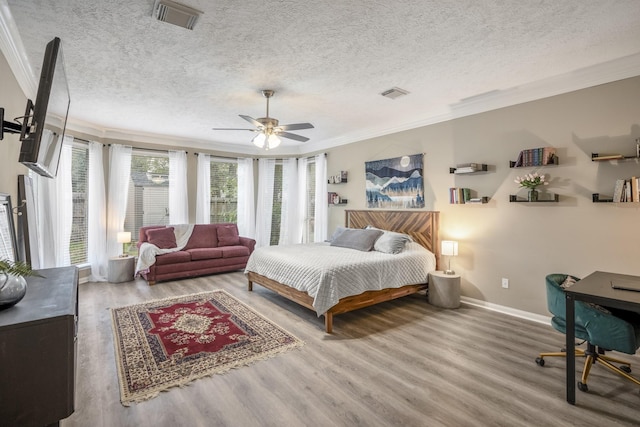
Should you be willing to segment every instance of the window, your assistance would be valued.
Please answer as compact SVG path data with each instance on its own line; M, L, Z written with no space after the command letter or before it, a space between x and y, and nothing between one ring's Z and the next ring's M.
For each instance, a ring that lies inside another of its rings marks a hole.
M306 188L305 192L306 196L305 205L305 212L303 230L303 242L307 243L314 242L315 214L315 200L316 178L316 162L311 158L306 165Z
M131 231L132 243L129 247L129 254L135 253L135 244L138 240L139 230L142 226L157 225L167 225L169 221L168 194L169 190L169 161L168 154L152 151L133 149L131 160L131 167L126 214L124 226L124 231Z
M211 188L210 213L210 223L230 222L237 223L237 202L238 196L237 161L230 159L221 159L212 157L210 163L210 184Z
M278 245L280 237L281 217L282 208L283 174L283 166L281 161L278 161L275 166L274 179L272 214L270 245Z
M89 151L87 143L74 142L72 146L71 174L72 186L72 225L69 248L71 265L75 265L87 262L88 222L87 218L88 212L88 181Z

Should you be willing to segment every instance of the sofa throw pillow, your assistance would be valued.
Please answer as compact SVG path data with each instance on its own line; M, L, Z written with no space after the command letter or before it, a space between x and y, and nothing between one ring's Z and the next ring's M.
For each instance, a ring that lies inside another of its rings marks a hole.
M330 245L334 246L354 249L362 251L370 251L374 248L375 241L384 233L380 230L368 229L346 229L333 239Z
M167 227L163 228L151 229L146 231L147 237L148 242L156 246L161 249L168 249L177 247L176 239L174 231L174 227Z
M225 225L217 227L218 245L221 246L235 246L240 244L240 239L236 225Z

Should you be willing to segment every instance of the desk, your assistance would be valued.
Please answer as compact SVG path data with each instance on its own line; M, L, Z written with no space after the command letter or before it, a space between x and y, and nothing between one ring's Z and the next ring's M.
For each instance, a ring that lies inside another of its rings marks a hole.
M575 390L576 386L575 375L575 301L582 301L625 310L640 311L640 292L612 289L611 280L640 281L640 277L628 275L596 271L565 290L566 303L566 399L568 403L575 404Z

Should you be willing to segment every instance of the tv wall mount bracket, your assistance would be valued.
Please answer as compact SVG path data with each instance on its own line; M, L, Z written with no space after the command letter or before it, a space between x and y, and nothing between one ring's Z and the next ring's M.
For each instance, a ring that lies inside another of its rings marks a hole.
M24 139L28 131L29 126L27 124L29 116L29 112L33 109L33 103L29 98L27 101L27 107L24 116L16 117L13 122L7 121L4 120L4 108L0 108L0 122L2 125L0 128L0 140L3 140L5 134L3 133L20 134L20 140ZM17 119L25 119L24 123L19 123Z

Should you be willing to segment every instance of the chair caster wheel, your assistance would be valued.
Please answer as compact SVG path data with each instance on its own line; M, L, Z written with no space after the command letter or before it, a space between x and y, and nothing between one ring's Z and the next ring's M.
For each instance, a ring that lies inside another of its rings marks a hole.
M630 366L625 365L621 365L623 366L620 366L620 369L625 372L627 373L631 373L631 369Z
M578 382L577 385L578 385L578 389L583 392L588 392L588 385L581 382Z
M543 358L539 357L538 356L535 360L536 364L541 367L545 365L545 362Z

